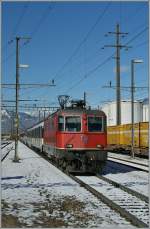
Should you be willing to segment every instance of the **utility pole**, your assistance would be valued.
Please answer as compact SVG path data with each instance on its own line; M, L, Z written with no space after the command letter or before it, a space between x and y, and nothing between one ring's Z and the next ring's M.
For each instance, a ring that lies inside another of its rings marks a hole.
M120 39L119 24L117 24L116 31L116 88L117 86L116 96L117 106L116 104L117 108L116 109L117 118L116 122L118 126L119 125L121 124L121 98L120 83L120 46L119 48L120 43Z
M121 45L120 42L120 36L124 37L124 36L128 34L129 33L120 32L120 28L118 23L116 26L116 31L114 32L108 32L108 34L112 34L116 35L116 44L114 45L106 45L103 47L115 47L116 49L116 58L115 56L116 62L116 124L119 125L121 124L121 100L120 83L120 49L123 48L129 48L129 47L125 45ZM106 36L108 36L107 33Z
M132 59L131 62L131 157L134 158L134 94L135 90L134 79L134 64L144 63L142 62L144 61L137 59Z
M19 162L18 151L18 141L19 135L18 137L19 133L19 123L18 108L18 104L19 88L19 42L20 38L18 37L16 37L16 109L15 114L16 112L15 123L16 130L15 137L15 151L14 160L12 161L17 162Z
M86 92L84 92L84 103L85 105L84 106L86 107Z
M135 91L134 86L134 62L132 59L131 64L131 154L134 159L134 89Z
M19 117L18 110L19 94L19 66L20 68L19 63L19 43L20 39L25 39L29 40L29 38L20 37L16 37L16 104L15 109L16 107L15 114L16 114L15 121L16 132L15 135L15 153L14 157L13 162L19 162L18 149L19 132Z

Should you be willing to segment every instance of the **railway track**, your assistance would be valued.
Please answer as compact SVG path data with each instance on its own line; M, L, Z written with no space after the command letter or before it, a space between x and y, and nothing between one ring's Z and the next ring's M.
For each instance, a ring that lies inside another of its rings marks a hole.
M113 185L114 187L119 188L128 193L134 196L135 196L143 201L146 201L144 202L149 203L149 198L146 196L134 190L127 187L126 186L119 183L115 181L105 177L98 174L97 174L96 178L97 176L98 178L103 180Z
M11 151L13 150L13 146L9 148L8 147L7 152L4 153L4 156L2 151L1 162L4 161L4 160L8 155L10 152ZM1 151L3 148L3 151L5 147L13 143L11 142L7 142L9 143L5 144L5 146L1 147Z
M63 170L59 167L53 162L45 155L40 155L42 154L36 151L35 151L37 154L41 156L54 166L56 167L75 181L95 196L112 209L116 211L117 212L128 221L132 223L132 225L133 225L140 228L147 227L148 227L149 221L149 220L148 197L145 196L122 185L109 179L99 175L92 177L94 176L87 176L89 177L84 176L75 176ZM91 179L91 182L89 182L89 178Z
M6 143L2 143L1 150L5 148L7 146L13 142L8 142Z
M53 163L53 165L69 176L75 181L91 193L112 209L119 213L121 216L125 218L129 221L135 226L140 228L144 227L148 227L149 221L148 197L145 196L137 192L130 189L125 186L118 183L102 176L98 175L95 178L98 178L98 181L93 186L87 182L86 181L86 177L84 176L80 176L80 177L72 175L65 171L63 171L59 168ZM101 193L101 188L97 191L95 187L97 187L100 185L100 187L104 186L103 187L107 188L105 189ZM114 192L115 189L115 193L110 193L112 192L110 191ZM106 192L107 189L108 191L107 195ZM101 180L101 183L98 182ZM91 176L92 180L93 178L92 176Z
M146 172L149 172L149 168L148 164L146 164L148 165L137 162L132 161L124 159L111 156L108 156L108 160L118 163L125 164L123 165L129 166L135 168L139 170L142 170Z
M134 225L134 226L139 227L148 227L149 219L149 211L148 206L147 199L143 200L143 197L140 197L140 194L138 199L136 196L138 194L131 190L125 191L121 189L123 188L117 187L109 182L105 180L100 176L96 177L84 177L85 176L80 177L69 175L69 176L93 194L103 202L109 206L111 208L117 212L121 214L120 215L124 217Z

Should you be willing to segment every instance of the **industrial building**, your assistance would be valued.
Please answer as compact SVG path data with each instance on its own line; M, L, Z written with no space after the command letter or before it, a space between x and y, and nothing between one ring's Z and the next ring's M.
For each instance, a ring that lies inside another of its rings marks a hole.
M141 122L145 122L149 121L149 110L148 99L144 99L143 101L134 101L134 122L136 123ZM116 125L116 103L115 101L111 101L113 102L105 103L101 108L105 113L107 116L107 124L108 126L112 126ZM122 100L121 103L121 124L126 124L131 123L131 101L129 100Z
M143 122L148 122L149 120L149 102L147 98L145 99L144 99L142 103L143 105Z

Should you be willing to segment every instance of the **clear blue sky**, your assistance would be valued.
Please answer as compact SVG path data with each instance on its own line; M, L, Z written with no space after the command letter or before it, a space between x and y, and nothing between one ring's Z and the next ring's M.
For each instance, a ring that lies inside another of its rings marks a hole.
M101 101L115 100L115 89L101 88L108 84L110 80L115 87L115 59L111 58L104 64L104 61L108 58L115 52L115 48L110 48L100 49L105 45L115 44L115 35L104 36L109 31L115 31L116 23L120 24L121 32L128 32L129 34L121 39L121 43L125 45L129 41L129 46L133 46L127 51L121 49L121 86L126 86L130 85L130 59L137 58L143 59L144 63L135 65L135 76L136 86L148 86L148 2L110 2L107 1L103 2L10 2L2 2L2 83L15 83L15 41L9 44L8 43L11 39L17 36L30 36L32 39L29 44L25 45L20 48L20 64L29 64L29 69L20 69L20 83L46 83L55 78L56 87L52 87L39 89L24 89L20 90L20 99L36 99L47 100L38 102L38 104L51 105L57 102L57 96L61 94L67 94L74 98L82 98L84 91L87 92L88 103L93 106L101 105ZM3 89L3 99L15 99L15 90L9 89ZM147 90L138 90L136 93L136 98L143 98L147 97ZM129 90L121 90L122 99L130 99L130 94Z

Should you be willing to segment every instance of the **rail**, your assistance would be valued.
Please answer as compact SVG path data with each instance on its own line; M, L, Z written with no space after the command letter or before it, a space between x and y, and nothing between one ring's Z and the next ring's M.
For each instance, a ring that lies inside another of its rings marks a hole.
M138 192L127 187L126 186L119 183L110 179L105 177L98 174L95 176L98 177L98 178L103 180L113 185L114 187L119 188L128 193L134 196L135 196L143 201L146 201L144 202L149 203L149 198L146 196Z
M89 185L78 178L73 176L69 174L69 175L72 179L78 183L87 190L89 191L104 203L109 206L109 207L117 212L123 217L124 217L129 221L135 226L140 228L144 227L148 227L148 224L147 224L141 220L139 220L136 216L132 214L127 210L123 207L122 207L118 204L117 204L109 198L100 192L96 190ZM139 209L141 210L141 205ZM137 210L137 205L136 208Z
M135 168L139 170L141 170L145 172L149 172L149 166L145 164L140 163L131 161L129 160L124 159L110 156L108 156L108 160L118 163L123 164L127 166L129 166ZM126 163L123 163L124 162Z
M35 151L35 152L50 163L62 172L64 173L87 190L95 196L112 209L116 211L117 212L128 221L130 221L132 224L133 225L140 228L147 227L148 227L148 223L146 218L146 223L142 220L136 215L132 214L129 210L125 208L125 206L120 205L104 194L92 187L88 184L80 179L78 177L71 174L66 171L63 170L59 167L53 162L47 157L49 156L44 155L39 152ZM143 207L144 206L144 213L142 214L149 214L147 201L149 200L140 194L126 188L116 182L110 181L107 180L107 183L113 183L114 186L118 186L118 190L120 190L120 189L127 193L129 195L133 195L133 197L137 198L141 201L144 201L144 205L143 202L142 203L142 207L137 201L135 208L136 208L136 212L141 210ZM131 202L132 206L134 207L133 203L135 201ZM100 176L96 178L100 179L102 177ZM106 183L106 179L104 177L104 178ZM147 215L145 216L149 218Z

